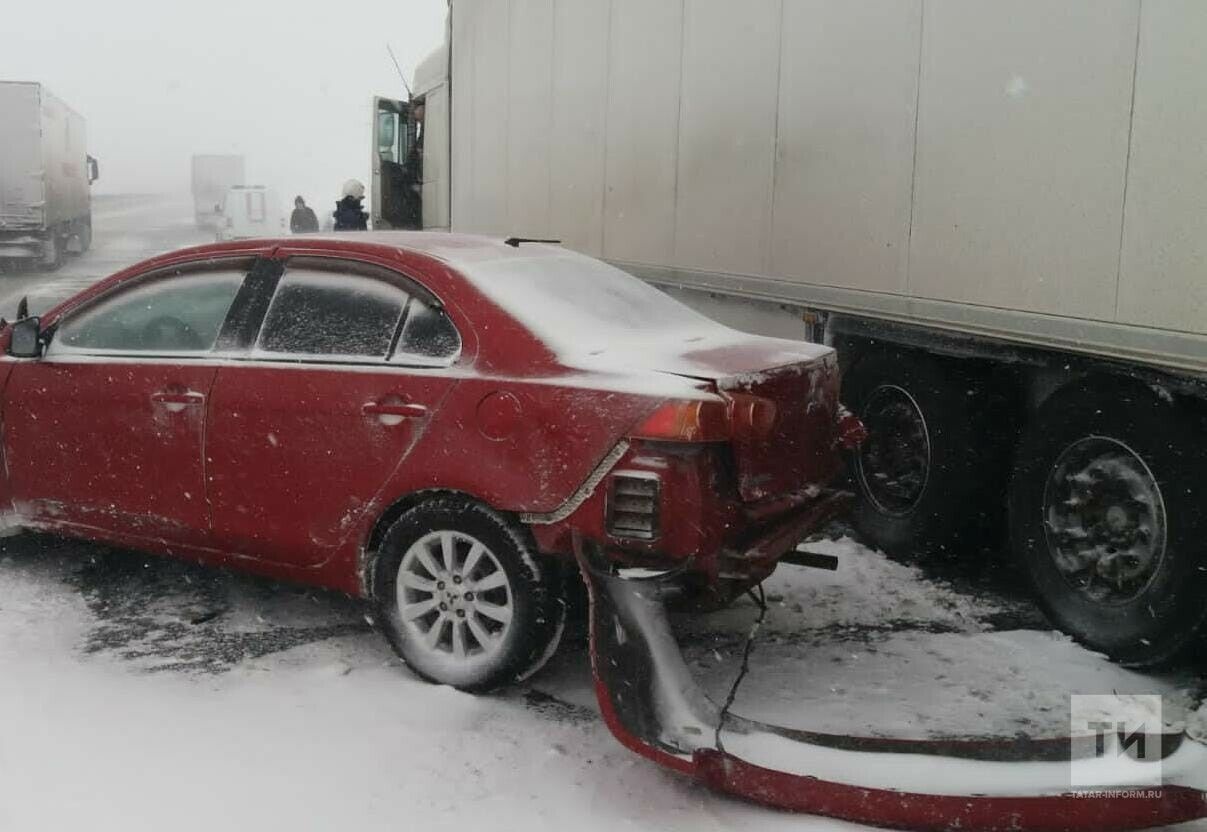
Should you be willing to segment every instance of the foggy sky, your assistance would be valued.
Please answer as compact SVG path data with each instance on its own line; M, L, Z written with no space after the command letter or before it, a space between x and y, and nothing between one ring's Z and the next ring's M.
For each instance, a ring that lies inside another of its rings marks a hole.
M412 67L443 40L446 0L335 0L289 3L278 0L72 0L62 3L29 0L5 3L0 38L0 80L40 81L87 119L89 152L100 160L101 178L93 188L98 193L188 193L190 156L195 153L244 153L249 183L277 187L285 204L299 193L317 207L329 210L344 180L354 176L368 184L372 96L378 94L406 98L398 74L385 49L389 42L410 82Z

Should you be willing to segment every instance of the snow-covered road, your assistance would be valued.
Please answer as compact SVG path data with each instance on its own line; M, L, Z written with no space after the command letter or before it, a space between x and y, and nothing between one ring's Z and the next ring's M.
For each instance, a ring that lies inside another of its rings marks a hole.
M551 665L527 686L480 698L417 682L365 622L362 607L344 598L74 542L25 534L2 541L0 583L0 829L364 829L431 828L618 829L842 829L842 823L780 815L711 795L631 755L613 740L595 714L582 632L572 633ZM817 545L839 555L844 565L836 575L785 567L767 583L772 608L735 711L797 726L844 732L936 736L955 732L1060 734L1067 722L1067 693L1163 692L1175 703L1197 693L1204 681L1191 669L1154 678L1124 671L1047 630L1021 603L1003 599L991 586L961 587L882 557L846 539ZM718 614L678 621L690 661L709 690L721 693L731 678L754 607L741 604Z
M842 823L778 814L712 795L632 755L617 744L599 720L590 687L582 626L572 628L552 664L525 686L493 696L475 697L416 681L368 624L362 606L346 598L91 545L25 534L0 540L0 830L262 830L395 829L656 830L822 830L855 828ZM1168 717L1207 691L1205 663L1157 676L1126 672L1051 631L1006 568L989 565L908 566L845 539L813 545L840 558L837 574L784 566L767 584L770 610L734 711L776 722L826 731L905 736L1061 734L1067 730L1069 693L1164 693ZM27 292L36 311L62 292L164 248L204 240L173 203L114 202L93 252L52 276L31 274L5 277L12 293ZM722 696L734 675L755 608L745 600L720 613L676 621L690 663L713 696Z

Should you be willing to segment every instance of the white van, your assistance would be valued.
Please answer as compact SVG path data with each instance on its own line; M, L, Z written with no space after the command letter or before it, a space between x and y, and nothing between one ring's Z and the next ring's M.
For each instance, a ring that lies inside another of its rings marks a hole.
M263 186L232 186L227 192L221 207L221 214L217 235L218 241L281 235L286 227L285 219L275 192Z

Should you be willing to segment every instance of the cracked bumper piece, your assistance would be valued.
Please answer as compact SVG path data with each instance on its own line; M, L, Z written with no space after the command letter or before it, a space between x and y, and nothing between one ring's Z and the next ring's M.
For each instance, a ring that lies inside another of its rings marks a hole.
M607 726L622 744L638 754L720 791L782 810L829 816L863 824L910 830L1002 830L1093 830L1097 832L1153 828L1207 817L1207 747L1183 735L1161 735L1163 787L1136 786L1150 778L1144 764L1125 757L1094 761L1095 785L1075 792L1070 786L1070 760L1094 754L1095 739L924 741L874 739L812 733L769 725L723 713L694 683L666 618L663 601L678 576L673 572L653 577L627 578L612 574L603 557L581 538L575 540L575 552L591 601L590 642L595 691Z

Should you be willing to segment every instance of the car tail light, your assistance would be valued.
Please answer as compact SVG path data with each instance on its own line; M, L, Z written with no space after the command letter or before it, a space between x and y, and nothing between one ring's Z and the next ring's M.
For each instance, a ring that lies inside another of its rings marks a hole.
M670 401L660 407L631 433L634 438L667 441L696 442L727 441L731 436L728 406L726 402L718 400L696 400L692 401Z
M696 401L673 401L665 403L632 432L632 438L687 442L724 442L734 438L751 439L763 439L772 434L778 410L775 401L761 397L747 394L728 394L725 401L702 400Z
M658 536L660 493L660 480L656 474L635 471L615 473L611 478L606 506L606 530L612 537L644 540L651 540Z
M732 435L737 438L760 440L770 436L775 425L777 410L775 402L769 399L749 394L730 394L730 418Z

